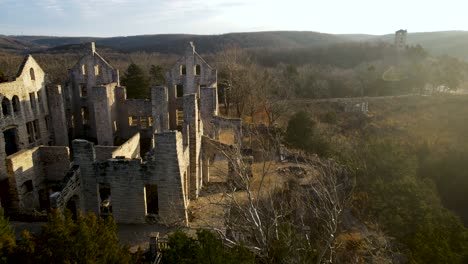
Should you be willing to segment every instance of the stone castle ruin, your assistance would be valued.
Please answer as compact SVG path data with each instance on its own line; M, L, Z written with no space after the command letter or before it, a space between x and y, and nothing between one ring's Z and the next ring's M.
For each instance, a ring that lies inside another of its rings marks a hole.
M209 146L230 147L218 141L220 129L232 129L238 146L242 139L242 124L240 119L225 118L218 115L217 72L198 55L193 44L188 43L184 54L167 73L165 86L151 87L151 100L126 98L126 88L120 85L119 74L96 50L95 45L91 43L90 49L69 72L68 80L64 86L48 84L43 71L31 55L26 56L15 81L0 84L1 113L0 118L0 193L1 205L9 213L25 214L50 208L69 209L74 212L92 212L98 215L112 214L117 223L141 223L157 220L169 223L188 222L187 211L190 200L197 199L201 189L209 180L209 169L216 149ZM143 158L140 152L140 139L151 141L150 150ZM123 139L127 140L123 144L115 145Z
M399 29L401 30L396 31L395 34L394 44L397 51L403 51L406 49L407 41L407 30Z

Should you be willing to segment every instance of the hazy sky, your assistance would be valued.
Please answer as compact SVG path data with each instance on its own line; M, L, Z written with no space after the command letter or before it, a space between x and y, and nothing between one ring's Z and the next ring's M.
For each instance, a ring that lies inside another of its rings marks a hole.
M401 28L406 29L410 32L451 30L468 30L467 8L468 4L462 0L447 0L443 1L427 0L389 0L385 1L377 0L0 0L0 34L13 35L102 36L123 36L145 34L176 33L209 34L218 34L232 32L265 31L270 30L301 30L331 33L353 33L384 34L391 33Z

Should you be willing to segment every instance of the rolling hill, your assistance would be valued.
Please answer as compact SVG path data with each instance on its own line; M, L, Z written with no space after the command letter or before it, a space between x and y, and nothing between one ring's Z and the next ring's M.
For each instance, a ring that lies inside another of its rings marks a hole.
M136 36L103 38L93 37L62 37L40 36L0 36L0 50L19 52L49 51L54 52L68 51L73 45L93 41L99 45L123 52L142 51L179 54L183 52L185 44L189 41L194 41L200 53L217 52L227 45L237 45L243 48L291 49L302 48L311 48L346 42L393 42L393 34L383 35L349 34L329 34L307 31L271 31L269 32L234 33L218 35L163 34L157 35L142 35ZM464 48L468 45L468 31L444 31L436 32L408 33L408 45L414 45L419 44L434 55L449 55L468 60L468 49Z

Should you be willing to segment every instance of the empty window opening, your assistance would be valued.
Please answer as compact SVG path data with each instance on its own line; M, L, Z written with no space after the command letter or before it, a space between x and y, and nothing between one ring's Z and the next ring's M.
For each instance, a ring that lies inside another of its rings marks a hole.
M38 104L41 110L44 111L44 107L42 97L42 92L40 89L37 93L37 98Z
M101 183L97 185L99 189L100 207L100 211L101 215L111 214L112 212L112 205L111 192L111 188L109 184Z
M184 120L184 114L183 110L176 110L176 123L177 127L180 127L181 128L183 124Z
M32 68L30 68L30 76L31 80L36 80L35 75L34 69Z
M28 137L28 141L29 143L33 143L34 141L34 135L33 122L27 122L26 125Z
M88 108L84 107L82 107L81 110L82 124L85 125L89 125L89 113Z
M148 127L148 122L146 117L145 116L141 116L140 119L140 125L141 129L147 129Z
M87 88L86 84L82 84L84 83L80 84L79 85L80 97L87 97Z
M50 208L50 206L49 193L47 189L41 189L38 191L39 201L40 209L42 210L46 210Z
M20 102L18 96L14 95L12 99L13 111L16 113L20 112Z
M34 110L36 109L36 102L35 93L33 92L31 93L29 93L29 97L30 101L31 109Z
M7 116L11 115L10 100L8 98L4 97L2 101L2 110L3 116Z
M84 63L82 66L82 75L86 75L86 66Z
M138 126L138 118L135 116L129 116L129 126Z
M75 126L75 119L73 114L71 117L71 128L74 128Z
M41 139L40 138L40 131L39 120L34 120L33 122L34 136L35 140Z
M96 75L100 75L100 70L101 72L100 67L100 65L96 65L94 66L95 74Z
M157 185L147 184L146 184L144 188L145 196L146 214L157 214L159 213L158 196L158 192Z
M183 97L184 93L184 86L180 84L178 85L176 85L176 97Z
M194 75L200 75L201 73L201 66L197 64L196 66L195 64L194 71Z
M33 185L33 184L32 180L28 180L23 183L22 188L21 188L23 193L33 192L32 191L34 190Z
M46 117L45 115L45 120L46 130L50 130L50 117L48 114Z
M76 195L75 195L69 199L66 204L66 208L72 212L72 219L76 221L79 211L80 206L79 208L80 201L78 196Z
M186 66L184 65L180 65L180 75L186 75Z
M17 130L16 128L12 128L4 131L3 133L5 144L5 151L7 156L11 155L19 151L18 147L17 141L18 139L17 134Z
M117 130L117 121L113 121L113 124L114 132L118 131Z
M150 115L148 118L148 126L151 127L153 126L153 119Z

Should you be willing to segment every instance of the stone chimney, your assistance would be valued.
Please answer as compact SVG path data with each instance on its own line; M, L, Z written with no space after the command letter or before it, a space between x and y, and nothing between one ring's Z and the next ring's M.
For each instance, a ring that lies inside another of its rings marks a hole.
M190 54L194 54L195 52L195 47L192 41L190 41L186 48L186 51L185 51L187 55Z

